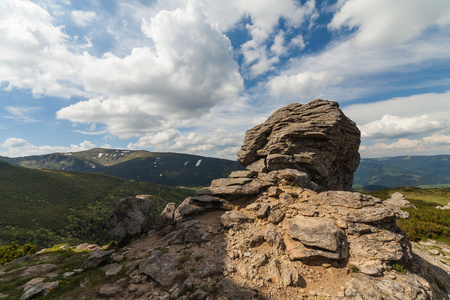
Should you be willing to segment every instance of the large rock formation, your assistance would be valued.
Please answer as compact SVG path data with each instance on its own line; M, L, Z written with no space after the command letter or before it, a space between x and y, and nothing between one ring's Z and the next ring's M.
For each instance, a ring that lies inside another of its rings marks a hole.
M107 232L110 237L111 238L119 242L128 236L131 236L142 233L144 230L148 229L151 210L153 206L153 196L149 195L137 195L139 196L125 198L121 199L110 217L107 224Z
M338 103L319 99L304 105L295 103L286 106L278 110L263 123L247 131L244 144L238 154L238 161L248 169L260 172L267 172L285 169L295 169L307 173L312 181L318 185L320 190L351 190L353 175L359 164L360 158L358 151L360 140L360 133L355 123L345 116L339 108Z

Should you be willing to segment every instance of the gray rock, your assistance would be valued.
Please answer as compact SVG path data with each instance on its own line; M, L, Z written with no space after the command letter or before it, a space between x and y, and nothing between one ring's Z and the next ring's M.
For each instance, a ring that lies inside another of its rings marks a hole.
M282 249L284 246L281 235L275 230L273 229L268 229L265 234L264 237L266 241L269 245L273 246L274 249Z
M106 261L111 257L114 252L114 250L107 251L95 250L84 263L81 267L81 269L86 270L94 268Z
M273 114L263 123L247 131L244 143L238 154L238 161L250 170L254 170L260 172L285 169L295 169L307 173L311 179L317 184L320 190L351 190L353 175L359 163L360 158L358 151L360 140L360 133L356 125L340 111L337 103L324 100L315 100L305 105L294 103L280 109Z
M283 223L283 229L293 238L298 240L302 243L307 246L320 248L327 251L335 252L341 249L345 239L345 235L340 228L330 221L319 218L310 218L302 216L298 216L291 219L286 219Z
M401 280L393 281L385 279L374 278L363 274L358 274L345 285L345 296L351 299L372 299L376 300L391 299L415 299L419 300L432 299L433 297L428 285L421 282L420 278L415 275L402 276Z
M30 288L21 296L19 300L26 300L36 296L41 295L46 296L59 286L61 284L57 281L55 282L40 283Z
M122 287L121 289L120 285L109 283L100 287L100 288L98 292L99 295L104 296L110 297L115 296L122 291Z
M105 272L105 276L107 277L111 276L115 276L123 269L123 265L122 264L114 263L113 264L109 264L105 266L102 268Z
M177 267L179 263L179 259L177 256L170 254L164 254L160 251L154 251L150 257L139 265L139 272L148 275L164 287L168 287L172 285L176 277L177 271Z
M246 170L242 170L244 171L234 171L227 177L234 178L253 178L256 174L257 176L257 172Z
M260 234L254 234L250 239L249 243L249 247L252 248L260 246L264 241L264 236Z
M258 253L254 255L251 260L251 263L253 267L260 267L265 265L267 261L267 257L265 253Z
M200 195L206 195L227 196L231 195L238 196L243 196L256 195L260 193L265 186L260 182L256 180L248 179L244 180L251 180L247 183L243 184L227 185L213 186L205 188L197 192ZM233 179L235 178L230 178Z
M210 294L206 291L201 289L197 289L189 298L189 299L196 300L206 300L209 295Z
M248 222L253 222L254 219L242 213L233 211L228 211L223 214L220 218L220 222L222 223L224 227L228 228L238 226L236 225L242 224Z
M44 282L46 278L40 277L36 277L38 278L34 278L27 282L24 287L24 291L26 291L31 288L38 284L43 283L43 280Z
M282 262L275 258L269 262L268 269L268 275L273 281L278 283L285 287L290 286L296 285L299 281L299 275L297 270L288 260Z
M167 204L165 208L153 226L154 230L160 230L172 224L174 220L174 215L176 207L175 203L173 202Z
M392 194L391 197L384 202L385 204L390 205L397 207L404 208L415 208L413 209L417 208L407 200L406 199L404 195L398 192L396 192Z
M257 212L257 218L263 219L267 217L269 215L270 209L270 205L268 204L261 204L260 207Z
M121 199L116 207L113 211L106 225L108 235L113 239L119 242L121 242L125 237L139 234L148 229L151 211L153 207L153 196L149 195L138 195L140 196L125 198Z
M321 259L326 258L330 259L339 260L347 257L349 255L344 244L343 251L338 251L334 252L322 250L320 249L307 247L299 241L292 239L287 233L284 237L284 243L286 248L286 252L287 252L291 260L306 259Z
M206 193L201 195L193 197L189 197L184 200L177 208L174 213L174 220L181 220L187 216L194 215L214 210L221 209L228 203L226 201L217 197L213 196L209 193L210 194Z
M273 209L275 210L271 210L268 217L268 221L271 223L276 224L280 223L284 218L285 214L281 209Z

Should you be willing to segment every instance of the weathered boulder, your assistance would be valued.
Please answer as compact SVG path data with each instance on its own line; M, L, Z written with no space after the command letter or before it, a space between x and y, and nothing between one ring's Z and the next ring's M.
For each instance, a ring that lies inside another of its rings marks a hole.
M406 208L416 208L415 206L408 201L404 195L398 192L396 192L392 194L390 198L385 201L385 204L390 205L397 207Z
M157 250L152 253L150 257L139 265L139 272L148 275L164 287L171 286L176 277L177 273L177 269L176 268L179 263L179 258L171 254L163 254L163 252Z
M222 223L224 227L228 228L238 226L236 225L242 224L248 222L252 222L253 220L254 219L242 213L233 211L228 211L230 212L225 212L220 218L220 222Z
M338 103L319 99L304 105L295 103L286 106L278 110L263 123L247 131L244 144L238 154L238 161L249 170L267 173L274 170L295 169L307 173L313 182L318 185L319 190L351 190L353 175L359 164L360 157L358 151L360 140L360 133L355 123L345 116L339 108Z
M285 219L283 223L283 229L285 229L287 234L285 235L284 240L286 246L286 250L289 254L291 259L300 259L317 258L322 257L332 259L342 259L348 257L347 241L344 232L337 226L328 220L320 218L311 218L302 216L298 216L291 219Z
M158 230L160 230L167 226L172 224L174 220L174 215L176 208L176 206L174 202L172 202L167 204L165 208L153 226L153 229Z
M106 261L111 257L114 252L114 250L107 251L97 250L95 251L94 251L84 263L81 267L81 269L86 270L94 268Z
M140 196L125 198L121 199L116 207L113 211L106 225L108 236L120 243L125 237L139 234L148 229L151 211L153 207L153 196L149 195L138 195Z
M40 283L32 287L25 291L25 293L21 296L19 300L24 300L32 298L37 296L40 295L46 296L60 285L59 280L54 282Z
M418 299L422 300L434 298L429 288L429 284L422 278L416 275L410 274L402 277L401 280L394 281L385 279L380 279L361 274L358 274L345 285L345 296L351 299L372 299L376 300L389 299Z

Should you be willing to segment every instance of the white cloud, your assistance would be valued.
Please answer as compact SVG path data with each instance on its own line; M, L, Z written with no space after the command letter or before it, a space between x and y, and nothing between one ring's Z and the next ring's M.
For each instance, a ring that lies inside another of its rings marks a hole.
M79 26L84 27L88 25L88 24L92 22L97 18L97 14L95 12L91 11L85 11L77 10L73 10L71 13L71 17L75 24L77 24Z
M122 59L110 53L105 54L101 59L89 57L89 63L85 67L81 75L85 86L91 90L96 90L109 97L92 99L69 106L57 112L57 118L83 123L98 122L105 123L112 134L122 137L127 137L151 131L158 131L165 127L164 123L168 118L173 121L200 116L222 101L234 99L243 86L242 79L238 71L238 64L234 61L230 41L225 36L205 22L204 16L198 6L189 5L185 8L172 11L162 11L149 21L143 20L142 29L145 34L154 41L155 49L145 48L136 48L127 56Z
M446 135L438 133L436 133L431 136L427 137L424 137L423 140L425 144L442 145L450 145L450 135Z
M35 119L30 116L32 113L37 111L41 109L41 107L18 107L8 106L4 108L7 112L11 114L11 116L7 116L6 118L19 120L25 122L36 122L39 121Z
M338 84L343 79L331 73L323 71L319 72L313 72L307 71L293 75L284 75L278 76L270 80L267 84L272 94L279 96L297 95L297 97L306 98L319 98L323 94L322 92L323 88L329 85Z
M0 155L4 156L13 157L23 156L38 155L48 154L58 152L73 152L87 150L94 148L96 146L89 141L80 142L82 143L75 145L73 144L69 146L50 146L46 145L42 146L38 146L34 145L23 139L19 138L12 137L7 139L1 144L1 148L6 149L0 152Z
M418 117L410 117L412 118L388 115L384 115L381 119L359 127L361 131L361 136L365 138L402 137L410 135L417 135L439 130L445 128L446 124L442 121L432 119L427 115L422 115Z
M334 16L328 28L338 29L345 27L352 29L357 27L357 32L353 40L354 45L365 48L380 47L403 43L418 37L428 28L434 26L445 26L450 24L450 3L446 0L431 0L427 1L417 0L355 0L351 1L347 1Z
M447 153L450 149L450 135L447 135L439 133L432 134L434 135L424 137L421 139L414 139L402 138L388 142L379 142L369 145L362 145L360 148L360 152L363 157L379 157L388 156L411 155L429 155Z
M380 0L356 0L345 2L341 8L336 14L329 28L337 29L347 26L355 27L356 32L340 31L335 33L334 39L322 52L299 56L290 60L290 64L268 83L269 90L275 80L279 86L288 85L294 76L310 73L318 73L325 72L334 75L342 80L337 87L333 81L327 84L320 78L316 79L321 88L321 94L328 95L324 98L338 99L344 101L360 98L379 91L381 86L384 91L391 91L397 89L403 74L407 77L421 68L428 68L437 67L450 58L450 10L450 4L445 0L434 0L430 3L419 0L402 0L398 1ZM271 89L274 95L292 99L298 97L298 89ZM388 76L393 76L396 84L387 80ZM417 34L409 35L410 31L414 31L417 25ZM417 88L417 84L411 84L411 89ZM410 26L411 21L416 25ZM390 27L386 30L385 25Z
M368 103L364 103L346 106L342 108L345 114L359 125L364 125L379 120L386 114L398 116L404 118L411 118L420 116L425 114L430 118L439 122L446 124L450 121L450 91L442 93L433 93L419 94L406 97L398 97L386 100Z
M137 143L131 143L127 146L130 150L141 149L148 149L152 151L161 151L165 152L169 151L185 153L190 153L200 155L227 158L234 160L237 158L236 154L243 140L243 133L237 133L219 129L211 132L194 132L182 134L176 130L170 130L154 134L149 134L143 137L141 137Z
M62 32L62 28L53 25L54 19L47 11L30 1L16 0L4 0L0 12L0 66L0 83L7 83L7 89L17 88L24 89L30 89L35 96L46 95L65 97L69 97L73 95L88 95L80 88L77 74L79 62L78 58L67 49L68 36Z

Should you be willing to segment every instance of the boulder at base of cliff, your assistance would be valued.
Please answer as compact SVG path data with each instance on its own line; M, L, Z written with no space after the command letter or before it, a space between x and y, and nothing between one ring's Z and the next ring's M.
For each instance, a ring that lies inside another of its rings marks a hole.
M125 237L139 234L148 229L151 211L153 207L153 196L149 195L137 195L139 196L121 199L109 219L106 227L109 237L120 243Z

